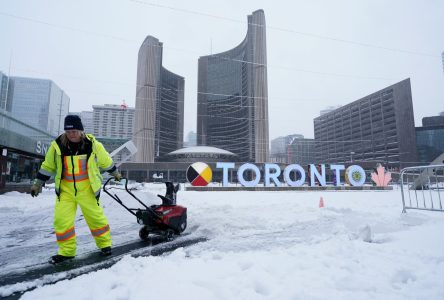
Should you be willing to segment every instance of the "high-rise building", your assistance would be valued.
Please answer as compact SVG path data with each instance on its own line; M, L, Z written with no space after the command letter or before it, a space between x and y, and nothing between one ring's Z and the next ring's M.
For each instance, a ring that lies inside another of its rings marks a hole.
M323 163L336 163L358 161L378 162L399 167L417 163L417 157L412 99L410 79L407 79L337 109L314 119L314 132L316 144L317 160Z
M94 115L93 111L83 111L79 113L84 127L84 131L87 133L93 133L94 131L94 121L93 117ZM131 129L133 129L132 127ZM134 121L134 118L133 119Z
M336 106L330 106L320 111L320 115L323 115L332 111L342 106L340 105Z
M139 49L138 58L138 67L137 72L135 128L133 136L134 143L138 150L134 160L137 162L152 162L162 160L167 153L180 149L183 145L184 98L184 78L176 74L169 71L162 66L162 54L163 44L156 38L148 35Z
M69 114L73 115L77 115L81 118L85 133L94 133L93 112L94 111L84 111L80 112L69 112Z
M298 164L302 166L306 166L310 164L317 163L316 158L315 141L314 139L300 138L294 138L288 148L287 152L288 158L287 164L294 164L292 163Z
M444 52L442 52L442 59L443 69L443 73L444 71Z
M314 139L306 139L303 135L299 134L293 134L287 136L281 137L271 140L270 155L270 161L276 163L292 164L294 163L299 164L303 166L316 162L315 150L315 146Z
M0 72L0 109L6 109L7 95L7 94L9 79L4 73Z
M265 16L263 10L258 10L248 16L248 29L245 39L236 47L225 52L200 57L198 64L198 84L197 135L198 145L212 146L224 149L234 153L243 161L256 162L265 162L269 160L268 96Z
M107 104L103 105L93 105L92 119L88 121L91 116L88 114L82 113L82 121L85 120L84 127L88 127L88 122L92 121L92 129L91 133L98 137L116 138L127 139L131 139L134 131L134 125L135 109L122 105ZM86 128L84 132L88 132Z
M304 137L303 135L297 134L292 134L294 135L282 136L271 140L270 145L270 161L272 162L283 163L287 163L289 162L288 155L288 146L292 143L294 139L303 139Z
M70 99L66 93L51 80L20 77L11 77L9 78L8 91L8 95L6 109L12 113L12 117L16 118L30 125L45 131L53 135L58 135L63 132L64 118L68 114Z
M197 136L196 132L192 131L190 131L187 135L184 143L184 147L192 147L197 145Z
M444 115L437 115L439 116L424 117L422 120L422 126L425 127L435 126L444 125Z

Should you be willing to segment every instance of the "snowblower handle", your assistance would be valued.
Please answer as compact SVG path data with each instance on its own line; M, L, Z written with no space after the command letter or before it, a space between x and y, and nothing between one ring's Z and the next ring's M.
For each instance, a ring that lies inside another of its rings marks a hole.
M126 209L128 211L135 216L137 215L131 210L133 209L128 208L121 200L118 196L117 194L111 194L109 191L106 187L109 183L109 182L115 178L111 177L105 182L105 183L103 186L103 191L107 194L113 199ZM123 178L120 180L125 179L126 181L126 186L128 181L128 179L127 178Z
M103 186L103 191L107 194L113 199L121 205L132 214L136 216L136 214L132 211L136 209L131 209L126 206L121 200L118 196L117 194L112 195L106 187L113 178L114 177L110 177L105 183ZM128 187L128 179L126 178L121 178L121 180L125 180L125 189L128 194L129 194L144 207L148 211L152 213L156 218L161 219L163 218L157 214L151 207L149 207L145 204L136 196L132 193Z

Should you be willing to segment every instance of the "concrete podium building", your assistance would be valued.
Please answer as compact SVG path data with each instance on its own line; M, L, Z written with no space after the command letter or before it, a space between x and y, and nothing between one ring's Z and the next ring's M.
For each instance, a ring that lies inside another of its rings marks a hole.
M210 146L224 149L237 155L241 161L261 163L269 160L268 92L267 79L267 65L265 15L263 10L258 10L248 16L248 29L245 39L236 47L225 52L200 57L198 63L198 77L197 144L201 146Z
M417 164L417 156L412 98L410 79L406 79L395 84L350 103L314 119L314 130L317 158L319 162L326 163L365 162L381 163L385 165L401 168Z
M140 162L147 163L161 160L166 154L183 147L183 140L184 102L184 78L166 69L162 66L162 54L163 44L156 38L148 35L139 50L138 58L137 79L135 109L135 123L133 137L133 141L138 150L135 156L135 162Z

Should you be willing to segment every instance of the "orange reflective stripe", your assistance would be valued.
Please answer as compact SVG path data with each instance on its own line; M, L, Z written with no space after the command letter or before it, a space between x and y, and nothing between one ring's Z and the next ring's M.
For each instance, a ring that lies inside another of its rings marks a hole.
M88 179L87 161L86 158L81 158L78 156L74 156L73 158L78 161L77 162L77 170L74 168L74 173L71 173L72 169L74 166L70 166L70 163L68 159L68 156L64 156L64 170L65 168L64 176L63 180L64 179L69 182L77 181L82 181Z
M109 224L108 224L103 227L98 229L91 230L92 235L95 237L101 236L102 235L109 231L110 231L110 229Z
M65 168L64 168L65 170L65 174L63 175L67 176L71 173L67 173L69 172L69 166L67 158L67 156L64 157L65 162L64 162L65 164Z
M75 235L75 231L74 227L73 227L62 233L57 233L56 231L56 237L58 242L65 241L69 239L74 237Z

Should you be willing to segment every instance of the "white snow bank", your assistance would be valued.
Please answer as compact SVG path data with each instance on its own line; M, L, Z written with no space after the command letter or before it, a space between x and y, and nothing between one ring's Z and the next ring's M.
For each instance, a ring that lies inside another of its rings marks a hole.
M39 288L23 295L22 299L154 299L158 297L192 299L444 299L441 283L444 273L444 237L441 233L444 228L444 214L435 212L411 211L401 215L401 198L399 190L381 192L178 192L178 203L188 207L188 230L195 234L208 236L210 241L177 250L170 254L159 257L134 258L126 257L111 268ZM131 240L137 236L138 227L134 218L107 197L102 198L116 241ZM144 185L135 193L152 203L159 202L153 194L164 194L163 185ZM92 239L85 233L84 240L78 242L80 248L94 248L87 241ZM325 208L318 209L320 195L324 198ZM23 201L25 196L16 194L17 202ZM0 207L6 197L0 195ZM87 227L82 220L77 227ZM130 201L129 197L123 194L122 199Z

